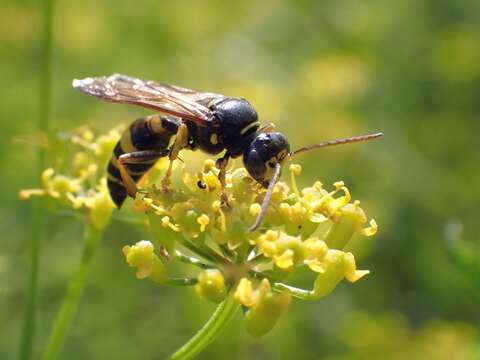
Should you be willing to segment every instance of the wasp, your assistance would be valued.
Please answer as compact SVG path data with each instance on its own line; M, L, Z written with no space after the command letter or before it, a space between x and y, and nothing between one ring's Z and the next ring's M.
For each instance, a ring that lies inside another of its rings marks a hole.
M220 195L222 203L228 207L228 198L225 188L226 169L230 159L242 156L244 165L251 177L267 190L260 212L249 230L254 231L260 226L265 216L274 186L280 176L282 165L297 154L319 148L374 139L383 134L378 133L334 140L310 145L291 152L287 137L276 130L273 124L261 125L255 108L245 98L236 98L214 93L196 91L173 85L168 85L118 74L109 76L89 77L81 80L73 79L73 87L87 94L110 102L133 104L154 110L161 113L140 118L133 122L124 132L115 147L107 169L107 183L112 200L120 209L127 196L136 197L138 180L161 158L169 156L169 165L162 182L162 188L165 192L169 191L173 163L182 149L199 150L211 155L223 154L216 160L216 165L219 170L218 177L222 186Z

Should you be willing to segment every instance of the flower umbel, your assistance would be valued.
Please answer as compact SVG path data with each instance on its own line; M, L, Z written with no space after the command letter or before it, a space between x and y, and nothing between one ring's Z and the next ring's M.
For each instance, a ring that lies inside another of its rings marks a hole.
M150 277L158 282L152 275L151 266L158 262L179 261L203 268L196 279L186 279L182 285L195 283L196 293L203 298L216 302L222 301L229 293L245 308L246 328L253 336L261 336L269 331L288 307L292 297L308 300L319 299L331 293L343 278L353 283L368 274L369 270L358 270L352 253L343 250L355 233L361 236L373 236L377 230L377 224L373 219L369 221L358 200L354 202L348 189L341 180L333 184L333 190L327 190L319 180L310 187L298 189L295 178L301 174L301 167L295 164L290 166L290 186L283 182L276 184L263 226L252 234L247 231L258 213L265 191L241 168L228 172L226 178L229 197L229 206L222 206L219 200L221 186L217 178L218 172L212 160L206 160L200 172L193 174L187 171L185 165L178 169L171 192L164 193L153 182L144 184L144 190L139 192L134 202L135 211L147 214L149 226L162 256L153 255L153 245L148 242L149 264L131 262L132 258L142 258L145 249L143 241L131 247L124 248L129 266L138 266L137 277ZM310 290L301 289L283 282L290 274L301 267L307 267L316 275ZM158 177L154 172L161 172L165 166L160 164L149 176L150 180ZM195 255L191 256L184 255L185 249Z
M225 179L229 205L223 205L220 200L221 184L218 178L219 172L213 160L206 160L198 173L187 172L185 164L174 166L171 188L157 187L157 181L165 171L168 160L164 157L139 182L140 189L131 205L124 207L122 217L130 210L129 218L144 217L144 221L135 223L148 225L153 241L142 240L131 246L123 246L123 253L129 266L136 268L136 276L140 279L148 278L161 285L192 286L200 297L220 304L214 314L197 335L173 355L171 359L191 358L216 337L228 320L232 318L239 307L243 307L247 331L254 336L262 336L271 330L294 298L306 300L317 300L329 295L344 278L353 283L368 274L369 270L358 270L353 253L344 250L354 235L373 236L377 231L377 224L373 219L369 221L358 200L353 201L349 190L342 181L335 182L332 188L327 188L319 181L301 190L295 180L301 173L301 167L293 163L290 167L290 184L279 182L275 185L262 226L252 232L249 231L261 208L266 191L250 177L244 168L227 171ZM86 221L87 228L85 248L79 273L74 279L80 289L85 282L83 268L87 266L103 230L112 218L114 205L110 198L103 173L119 134L116 130L97 137L87 128L72 133L69 137L76 150L71 157L59 159L55 166L42 172L42 188L23 190L19 195L25 199L34 196L45 196L53 207L66 208ZM309 269L313 275L311 289L301 289L288 282L288 277L300 268ZM169 275L169 262L180 262L199 268L197 275L189 278L174 278ZM55 345L65 323L70 323L72 311L66 316L61 315L51 343ZM72 287L65 300L66 307L74 309L78 300L76 287Z
M82 128L68 134L66 146L74 155L60 158L55 161L56 166L43 171L41 178L42 187L38 189L25 189L20 192L20 198L27 199L33 196L46 196L50 201L51 206L59 206L63 209L67 208L87 215L89 220L94 227L99 230L103 229L109 222L115 207L109 196L104 170L113 149L120 136L119 131L113 130L107 134L96 137L90 129Z

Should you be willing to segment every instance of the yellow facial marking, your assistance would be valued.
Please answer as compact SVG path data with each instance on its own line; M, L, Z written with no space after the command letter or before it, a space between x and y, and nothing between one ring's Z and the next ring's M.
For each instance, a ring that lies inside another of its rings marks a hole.
M276 159L277 157L277 159L280 163L283 162L283 161L288 154L288 151L285 149L283 150L277 154Z

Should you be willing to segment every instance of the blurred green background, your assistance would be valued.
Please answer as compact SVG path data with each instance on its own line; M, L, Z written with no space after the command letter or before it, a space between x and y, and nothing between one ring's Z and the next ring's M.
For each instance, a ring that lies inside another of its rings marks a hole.
M382 131L386 135L379 141L310 153L297 160L303 165L302 186L320 178L326 185L342 178L380 227L377 237L356 242L359 268L371 269L371 275L354 285L343 283L324 301L308 303L296 300L271 333L258 341L247 335L240 315L200 359L480 359L480 240L475 226L480 217L480 7L477 0L389 0L194 1L138 1L86 0L56 2L54 23L52 125L54 131L69 130L88 122L102 132L147 113L142 109L104 103L85 97L71 88L72 78L119 73L247 98L255 105L263 121L272 121L289 136L293 148L326 139ZM0 360L17 357L29 260L29 203L18 201L18 191L36 184L35 153L39 141L34 124L38 116L42 39L41 3L26 0L3 0L0 15L1 132L0 139L2 165L0 219L2 236L0 258ZM203 324L215 307L193 295L193 290L160 287L149 281L138 281L125 263L120 248L147 236L137 228L113 222L94 261L90 281L61 354L62 359L161 359L182 344ZM42 350L69 279L78 262L81 248L81 223L50 213L41 264L36 355ZM196 153L189 161L194 168L204 156Z

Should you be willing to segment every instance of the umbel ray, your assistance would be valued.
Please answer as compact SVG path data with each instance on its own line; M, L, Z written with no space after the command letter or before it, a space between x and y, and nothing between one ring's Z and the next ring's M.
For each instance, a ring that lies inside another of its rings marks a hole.
M260 226L265 216L275 183L278 181L282 166L285 162L298 154L315 149L342 144L371 140L383 135L378 133L323 142L311 145L292 151L286 137L281 133L276 131L273 124L261 126L255 109L246 99L230 97L214 93L200 92L172 85L168 85L118 74L105 77L89 77L81 80L73 79L73 87L85 93L111 102L133 104L154 110L162 114L147 116L136 120L125 130L115 148L107 170L107 183L112 200L120 208L127 196L136 197L138 180L161 158L168 156L170 164L162 181L162 191L169 192L172 163L183 149L200 150L210 155L224 154L216 160L216 165L219 170L218 178L222 186L221 195L222 204L228 205L228 198L225 188L225 178L227 165L230 159L242 156L244 165L250 176L267 189L260 212L249 230L254 231ZM170 146L172 136L174 141Z

